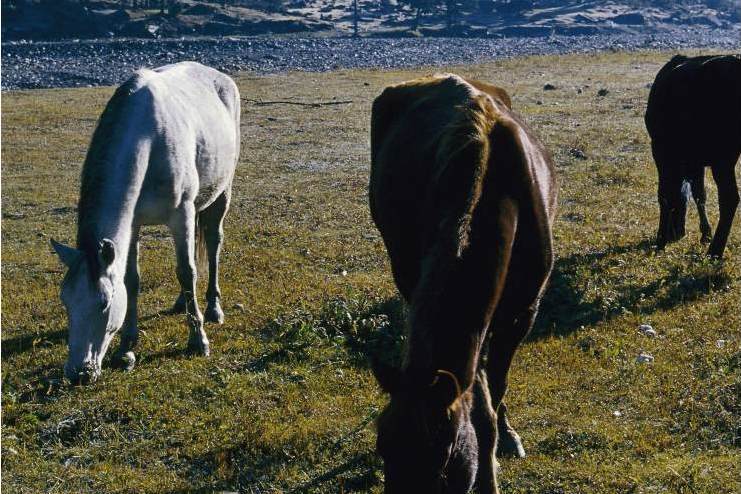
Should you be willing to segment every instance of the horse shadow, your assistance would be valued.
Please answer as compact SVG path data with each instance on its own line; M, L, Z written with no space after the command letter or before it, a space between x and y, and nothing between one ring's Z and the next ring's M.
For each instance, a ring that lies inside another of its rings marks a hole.
M206 453L190 461L191 468L198 471L191 481L196 484L203 482L208 484L208 487L193 487L168 491L168 494L207 493L227 491L252 492L261 476L261 472L282 471L297 459L288 459L283 455L262 454L256 463L246 456L245 452L250 450L249 444L241 444L228 448L223 448ZM324 486L323 491L350 493L368 492L371 488L380 484L380 479L378 475L379 460L370 452L356 454L346 459L339 464L297 485L286 487L280 491L289 494L301 494L311 492ZM222 473L223 478L214 483L211 479L217 473Z
M597 299L587 300L588 285L580 280L578 274L582 268L591 268L590 280L608 275L609 264L603 261L628 253L643 253L646 257L656 255L651 241L643 240L629 244L610 247L604 250L573 254L556 260L547 289L541 301L538 317L528 340L532 341L551 336L566 336L583 327L610 320L629 312L648 316L660 310L669 310L685 303L700 299L712 293L717 285L729 284L729 275L717 265L712 269L697 273L690 272L692 265L678 265L670 267L666 276L658 278L648 283L631 283L621 286L616 298L608 305Z
M2 340L2 350L1 354L3 359L24 353L41 345L46 346L53 345L67 341L67 329L58 329L49 332L41 333L25 334Z

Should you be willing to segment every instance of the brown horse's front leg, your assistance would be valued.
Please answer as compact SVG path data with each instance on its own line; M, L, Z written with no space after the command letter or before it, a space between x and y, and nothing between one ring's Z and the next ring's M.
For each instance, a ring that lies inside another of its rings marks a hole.
M709 248L708 255L714 257L721 258L725 249L733 221L739 202L739 193L734 170L736 161L738 156L731 163L712 167L713 177L716 183L718 189L719 207L720 213L715 235Z
M497 415L492 405L486 373L483 369L477 372L473 390L474 396L471 418L476 434L478 445L478 464L476 484L476 491L480 494L498 494L497 476L498 464L495 453L497 442Z
M517 317L496 317L493 323L493 335L490 343L487 366L492 405L497 413L498 443L497 448L497 456L525 457L525 451L519 436L509 424L507 410L504 399L506 393L509 369L517 349L522 341L529 333L537 313L537 302L532 307L524 311Z

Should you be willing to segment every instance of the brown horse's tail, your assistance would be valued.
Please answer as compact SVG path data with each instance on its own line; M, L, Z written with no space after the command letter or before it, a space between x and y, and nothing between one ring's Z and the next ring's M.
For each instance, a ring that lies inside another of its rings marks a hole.
M205 229L205 222L203 216L206 210L196 213L195 224L195 256L196 268L200 275L203 275L207 273L208 259L207 253Z

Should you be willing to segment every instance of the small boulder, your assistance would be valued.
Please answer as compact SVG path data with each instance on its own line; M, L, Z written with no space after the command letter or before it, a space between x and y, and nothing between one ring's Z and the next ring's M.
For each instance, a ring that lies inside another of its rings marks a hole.
M636 363L642 364L643 363L653 363L654 361L654 357L650 354L646 352L642 352L637 356L636 361Z
M657 332L655 330L651 325L647 324L643 324L638 327L639 332L640 332L646 336L651 337L655 337L657 336Z

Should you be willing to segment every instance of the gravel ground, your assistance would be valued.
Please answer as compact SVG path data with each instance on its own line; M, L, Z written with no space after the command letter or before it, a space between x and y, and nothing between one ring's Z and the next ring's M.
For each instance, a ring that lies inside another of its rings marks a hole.
M547 38L517 38L495 39L457 38L386 39L368 38L277 38L271 37L204 39L134 40L114 40L67 42L2 43L2 90L109 85L120 84L134 70L141 67L152 67L184 60L195 60L230 73L245 71L272 73L292 70L325 71L341 68L383 68L459 64L526 55L646 49L681 50L692 48L710 48L737 52L741 46L741 37L738 30L685 29L666 33L641 35L621 34L590 36L555 36Z

